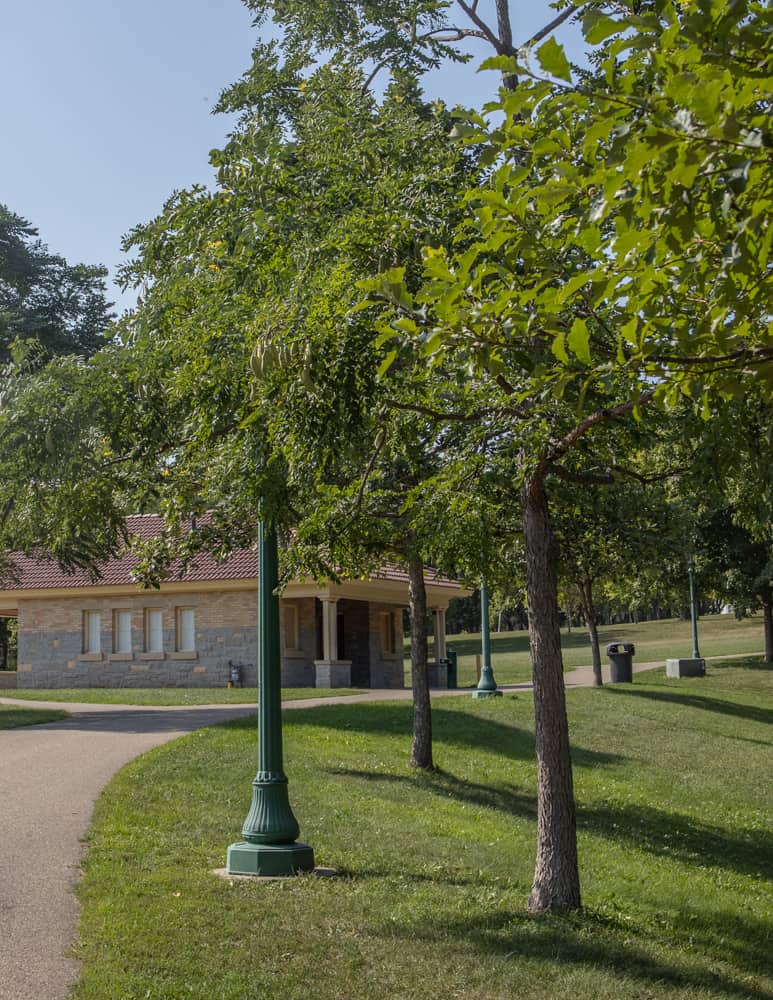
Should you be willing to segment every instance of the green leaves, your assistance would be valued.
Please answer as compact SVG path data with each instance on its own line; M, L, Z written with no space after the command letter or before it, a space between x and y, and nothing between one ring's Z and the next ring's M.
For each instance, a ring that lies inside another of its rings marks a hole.
M571 68L564 52L563 46L557 42L552 35L536 52L537 58L543 70L547 73L561 80L571 81L572 77Z

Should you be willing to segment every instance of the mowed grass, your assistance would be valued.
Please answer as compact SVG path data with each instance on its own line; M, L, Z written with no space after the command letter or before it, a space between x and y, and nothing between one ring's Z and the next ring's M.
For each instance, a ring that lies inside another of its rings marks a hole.
M671 619L599 627L603 663L607 661L603 650L607 643L618 641L632 642L636 645L635 662L664 661L668 658L692 656L691 625L689 621ZM764 648L762 615L738 621L733 615L703 616L699 621L699 648L703 657L731 655L737 653L756 653ZM532 680L528 633L524 631L491 633L492 663L496 680L500 684L513 684ZM459 687L472 686L477 682L475 656L481 652L480 634L465 634L447 636L447 645L458 652ZM562 628L562 645L564 664L567 669L591 665L591 652L587 629L573 627L571 633ZM430 641L430 655L434 658L434 641ZM409 662L406 662L406 678L410 677Z
M416 774L407 766L411 720L410 704L329 705L285 713L285 757L294 811L320 865L338 869L339 877L259 882L218 879L211 870L224 866L227 844L237 839L249 805L255 766L254 723L249 720L201 731L154 751L123 769L99 800L85 860L78 955L85 964L73 996L82 1000L181 1000L296 1000L574 998L749 998L773 998L773 782L773 671L755 660L713 664L703 679L669 681L658 671L630 685L568 691L584 910L571 916L533 918L525 910L533 869L536 803L531 693L524 692L482 702L456 698L437 703L433 712L437 773Z
M67 712L56 710L38 710L0 704L0 730L6 730L31 725L42 724L60 720L67 717Z
M19 689L4 691L2 695L21 700L100 704L163 706L227 704L254 704L257 700L257 688L149 688L145 689L111 688L54 689ZM282 700L290 700L358 694L363 693L361 689L342 689L287 688L282 690Z
M49 689L4 689L3 696L23 700L159 706L217 704L248 704L256 701L256 688L166 688L144 689L117 688ZM636 646L636 662L663 661L669 657L690 656L692 649L690 621L664 620L662 621L600 627L602 648L611 641L633 641ZM764 647L761 616L739 621L730 615L704 617L700 622L700 650L703 656L716 656L757 652ZM491 634L492 659L496 682L501 685L530 682L531 674L528 633L524 632L504 632ZM458 687L473 687L477 682L475 659L481 648L480 634L448 635L448 645L459 653ZM575 628L570 633L562 629L562 644L565 668L569 669L590 664L592 658L586 630ZM281 694L284 700L337 696L362 693L361 689L286 688ZM406 645L405 682L409 688L411 681L409 649ZM434 642L430 640L430 658L434 657Z

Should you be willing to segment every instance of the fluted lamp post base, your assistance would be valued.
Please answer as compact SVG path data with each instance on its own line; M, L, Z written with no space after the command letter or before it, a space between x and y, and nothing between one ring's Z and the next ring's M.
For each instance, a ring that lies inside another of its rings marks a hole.
M244 841L229 845L227 852L227 873L233 875L245 875L269 877L291 876L314 870L315 865L313 847L297 842L286 844L255 844Z

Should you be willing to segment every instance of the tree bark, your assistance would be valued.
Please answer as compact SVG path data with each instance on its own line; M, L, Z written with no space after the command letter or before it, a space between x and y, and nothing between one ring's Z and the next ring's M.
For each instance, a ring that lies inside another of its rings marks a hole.
M522 486L523 525L525 546L533 683L537 769L537 846L534 878L528 906L530 912L563 911L580 908L580 890L577 858L576 821L561 649L556 567L557 561L556 544L552 533L542 475L536 475Z
M769 586L766 593L762 595L761 601L763 610L764 638L764 661L767 663L773 663L773 593Z
M428 664L426 618L427 609L423 562L421 558L412 556L408 562L410 619L411 623L411 662L413 702L413 732L410 762L412 766L428 770L433 769L432 746L432 726L428 674Z
M597 619L593 597L592 581L586 576L579 587L583 603L583 614L585 618L591 646L594 686L601 687L603 683Z

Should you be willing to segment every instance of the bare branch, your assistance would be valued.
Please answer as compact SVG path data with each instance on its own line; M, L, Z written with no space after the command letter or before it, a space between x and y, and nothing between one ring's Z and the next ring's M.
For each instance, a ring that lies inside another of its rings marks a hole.
M378 74L387 64L387 60L383 60L377 64L366 80L362 88L362 94L365 94L369 89L372 83Z
M413 412L430 417L433 419L445 421L474 422L483 418L491 414L494 410L479 410L464 414L438 411L431 408L417 404L400 403L396 401L387 401L385 405L392 409Z
M562 479L569 482L585 484L608 485L614 483L615 479L611 472L601 473L583 473L568 469L558 463L550 462L545 470L548 472L553 472Z
M586 4L574 4L566 8L555 18L552 21L537 32L523 44L522 48L527 48L540 41L558 28Z
M457 3L474 24L479 28L482 33L482 37L489 41L498 54L515 55L513 51L503 49L501 42L496 33L481 19L477 13L477 2L467 3L466 0L457 0Z
M357 513L361 505L365 490L369 479L375 465L377 459L383 448L386 441L386 433L383 429L379 431L376 439L373 452L364 473L358 492L355 504L353 515Z
M460 41L468 37L475 37L488 40L484 32L479 30L448 27L434 30L420 37L419 41L424 41L429 39L433 39L437 41L446 42Z
M613 408L600 410L590 415L558 441L554 443L551 449L543 458L538 466L536 480L546 471L547 467L563 456L579 440L591 429L597 424L629 414L634 408L646 405L652 400L656 392L656 387L641 394L634 400L630 400Z
M768 362L773 360L773 348L754 348L744 347L725 355L711 356L684 356L654 355L648 356L646 360L664 364L683 365L724 365L734 362L740 362L754 365Z

